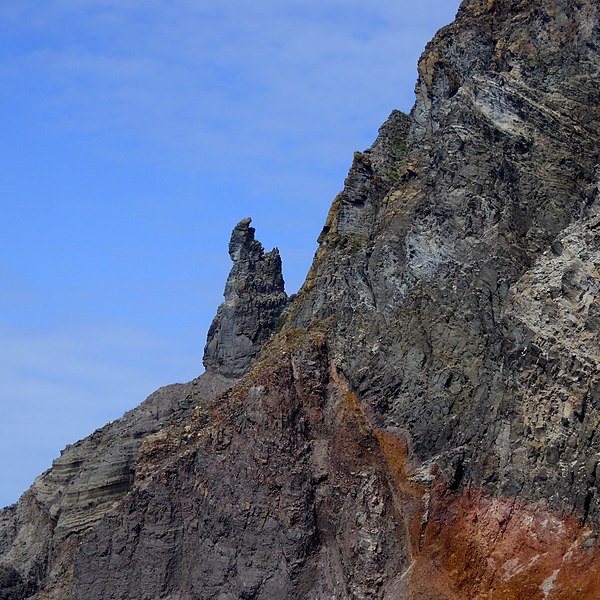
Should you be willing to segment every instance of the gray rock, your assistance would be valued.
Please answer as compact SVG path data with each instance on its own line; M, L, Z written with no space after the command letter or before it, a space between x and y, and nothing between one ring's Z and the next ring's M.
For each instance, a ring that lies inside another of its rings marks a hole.
M306 285L290 310L289 327L308 328L325 319L332 323L333 334L328 337L336 363L381 426L400 426L408 433L419 459L443 465L449 481L459 472L458 487L476 485L532 501L544 499L560 511L577 511L584 519L600 519L600 504L595 481L583 467L597 452L599 346L596 325L598 282L598 185L600 102L597 84L600 64L598 6L587 2L464 1L455 23L440 31L420 60L416 104L412 111L404 151L395 158L398 177L383 193L373 188L359 208L335 201ZM358 232L348 214L369 204L369 226ZM354 197L368 179L360 168L360 187L352 170L341 197Z
M239 377L246 372L253 360L276 329L287 303L281 264L281 259L277 248L265 253L263 247L254 237L255 229L250 227L251 219L246 217L234 228L229 245L229 253L233 263L225 288L225 301L219 308L209 330L203 361L206 369L231 378Z
M595 0L464 0L455 22L438 33L420 60L416 104L408 117L394 111L371 149L356 156L343 190L333 202L308 279L287 309L278 255L264 253L246 219L235 228L229 250L234 262L223 304L211 328L205 358L208 374L246 375L219 397L190 389L187 402L192 409L144 440L138 451L133 487L69 547L64 545L36 598L103 599L342 599L579 597L596 600L600 554L591 542L600 523L598 476L600 405L598 314L600 231L600 8ZM8 509L4 532L30 527L23 545L26 553L43 552L46 541L32 502ZM279 332L271 337L282 314L287 317ZM271 342L260 352L258 340Z
M272 334L276 321L286 300L281 273L281 263L277 250L264 254L262 247L253 237L254 231L248 218L234 229L229 249L234 265L225 290L226 302L216 318L211 339L219 339L215 357L208 355L206 372L191 382L163 387L121 418L103 427L84 439L65 448L49 470L40 476L16 504L0 511L0 596L26 598L22 589L32 593L48 583L66 575L65 567L78 540L100 523L108 512L132 489L136 476L138 451L145 440L167 427L174 426L188 419L196 405L216 397L230 387L249 367L251 358ZM257 293L258 300L243 303ZM261 315L261 307L265 307L268 316Z

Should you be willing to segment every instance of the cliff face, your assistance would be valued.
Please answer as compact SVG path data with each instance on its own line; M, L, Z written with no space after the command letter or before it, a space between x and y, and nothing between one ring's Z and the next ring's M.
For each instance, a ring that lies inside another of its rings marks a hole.
M145 440L162 438L165 427L181 425L189 419L196 404L207 402L232 386L247 371L252 358L275 331L277 321L287 302L277 249L265 254L261 244L254 239L254 230L247 219L237 225L232 234L230 254L234 263L227 281L224 304L220 307L210 330L205 355L206 372L191 382L167 386L158 390L135 409L64 450L49 470L40 476L16 504L0 511L0 600L24 600L47 583L52 597L65 598L72 573L72 560L81 538L100 524L105 516L133 487L139 468L137 459L140 447Z
M420 460L433 460L443 466L447 476L483 484L495 491L547 499L562 509L598 513L580 462L573 473L573 461L595 456L595 416L588 413L597 395L597 336L594 332L597 307L599 103L598 78L598 5L589 2L463 2L455 23L439 32L420 60L416 104L412 112L404 158L397 163L399 179L381 201L378 194L370 196L372 218L367 237L347 227L354 205L334 202L320 249L293 317L297 327L306 327L320 319L332 319L331 345L338 365L380 424L404 427ZM372 186L382 178L375 169Z
M410 116L393 111L370 150L356 154L343 191L333 202L312 268L299 295L288 305L284 295L278 254L264 253L246 219L235 228L229 250L234 262L223 304L209 333L205 359L209 377L219 377L220 395L197 384L167 392L186 397L176 402L176 417L140 434L127 479L101 476L102 481L120 481L109 507L90 510L85 497L62 504L66 516L47 538L31 531L32 524L52 517L47 502L28 500L40 485L39 480L20 503L2 513L0 549L6 591L39 569L37 598L202 599L358 598L523 599L600 597L600 550L596 542L600 511L597 484L600 412L599 340L600 234L600 8L595 0L464 0L454 23L439 32L420 59L416 103ZM88 468L67 457L62 468L41 476L63 491L68 477L92 481ZM41 552L54 566L26 562Z

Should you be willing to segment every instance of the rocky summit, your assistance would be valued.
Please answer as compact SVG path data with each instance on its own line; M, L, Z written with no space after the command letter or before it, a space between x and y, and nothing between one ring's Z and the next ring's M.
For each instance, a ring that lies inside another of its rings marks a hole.
M276 328L288 301L284 288L281 259L277 248L266 254L262 245L254 237L255 229L250 227L251 219L247 217L234 228L229 245L229 252L233 265L225 287L225 301L219 308L209 330L204 355L204 365L207 370L217 372L226 377L239 377L245 373L254 359Z
M210 329L204 357L206 372L189 384L164 387L124 417L68 448L16 504L0 512L0 599L73 600L324 600L335 599L488 600L600 599L600 299L600 6L596 0L463 0L455 21L437 34L420 59L415 105L409 116L393 110L372 147L356 155L342 191L332 203L306 283L295 297L286 298L277 250L265 253L247 219L235 226L229 248L233 264L222 304Z

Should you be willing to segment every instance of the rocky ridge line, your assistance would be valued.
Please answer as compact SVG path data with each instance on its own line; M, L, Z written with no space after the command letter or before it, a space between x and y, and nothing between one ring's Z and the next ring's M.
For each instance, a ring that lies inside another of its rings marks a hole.
M5 600L23 600L51 581L70 577L67 564L80 538L99 524L105 516L132 488L137 476L137 456L142 443L165 428L187 421L197 403L216 397L232 386L247 370L251 359L274 332L277 319L286 303L279 253L275 250L265 254L260 243L254 239L254 229L249 227L250 219L245 219L233 230L229 251L234 263L225 288L226 303L219 310L208 338L205 360L206 372L191 382L163 387L121 418L99 429L86 438L66 447L48 471L38 477L32 486L17 503L0 511L0 599ZM55 593L60 597L62 586Z

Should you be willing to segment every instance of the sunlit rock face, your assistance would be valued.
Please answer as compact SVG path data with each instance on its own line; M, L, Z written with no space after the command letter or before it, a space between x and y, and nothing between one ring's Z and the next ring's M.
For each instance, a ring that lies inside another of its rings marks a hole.
M291 317L299 328L328 318L331 322L330 346L337 365L380 424L405 429L420 460L438 463L458 488L470 482L494 491L550 501L554 507L598 518L595 488L596 438L598 382L598 337L596 332L598 276L599 93L598 84L599 7L593 2L528 2L463 2L455 23L441 30L420 58L417 101L410 116L403 157L396 160L396 178L383 196L380 191L382 176L372 168L371 223L366 236L348 228L350 205L335 202L301 301L295 303Z
M130 482L101 515L75 500L68 510L94 516L85 530L56 529L55 517L29 496L2 515L0 545L5 565L1 580L39 599L371 599L598 599L600 501L597 486L600 410L600 159L600 8L595 0L464 0L454 23L437 33L420 60L416 102L410 116L393 111L370 150L356 154L343 190L335 199L319 240L320 245L304 286L291 302L285 298L278 254L263 252L247 219L234 228L230 246L233 269L205 351L206 377L220 377L219 388L188 387L173 416L139 438ZM51 557L45 564L31 561L31 555ZM65 472L81 472L69 461Z

